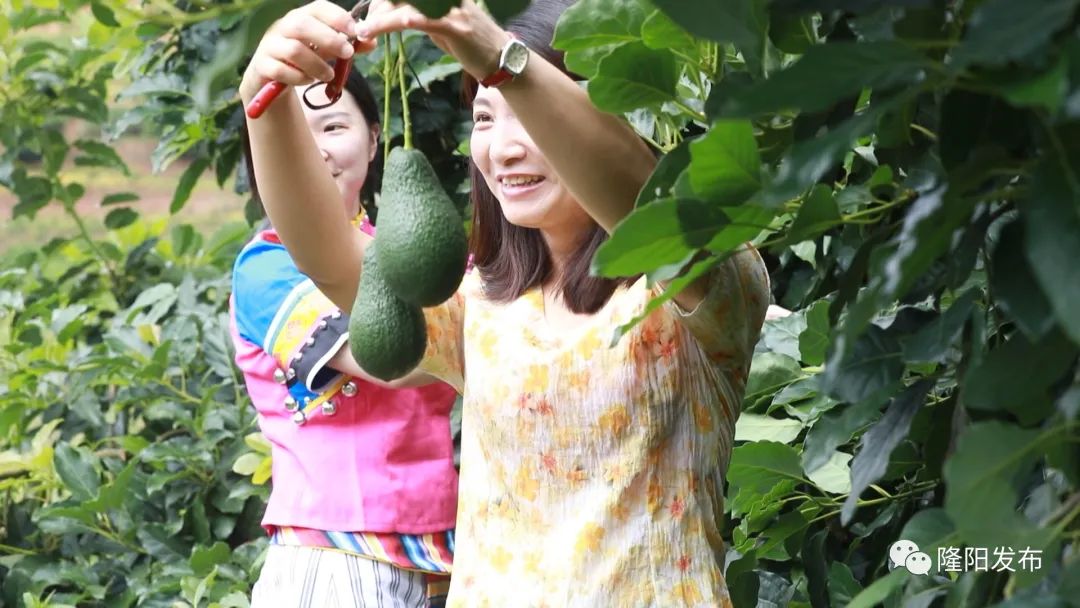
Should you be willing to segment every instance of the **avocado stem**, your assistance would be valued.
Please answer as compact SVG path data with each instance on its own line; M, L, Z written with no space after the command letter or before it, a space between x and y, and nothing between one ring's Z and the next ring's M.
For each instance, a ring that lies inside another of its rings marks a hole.
M390 55L391 36L386 34L382 45L384 58L381 75L383 79L384 89L384 104L382 116L384 121L383 132L383 166L385 166L390 152L390 142L391 138L389 134L391 102L392 77L393 73Z
M404 71L406 58L405 49L405 41L402 33L398 31L398 56L397 58L398 80L401 96L404 140L404 149L412 149L412 133L407 94L407 84Z

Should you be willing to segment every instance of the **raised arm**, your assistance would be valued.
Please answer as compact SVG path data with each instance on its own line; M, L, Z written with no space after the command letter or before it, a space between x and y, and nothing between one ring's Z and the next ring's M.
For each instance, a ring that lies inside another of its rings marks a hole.
M364 246L370 238L351 227L341 203L341 196L307 126L297 95L287 91L275 100L259 119L248 119L253 164L262 202L275 229L299 268L341 309L350 310L357 291ZM246 106L266 82L276 81L293 86L328 80L334 75L327 61L336 58L351 58L354 50L348 40L354 24L347 11L325 0L320 0L291 11L271 26L260 42L241 82L240 96Z
M571 79L534 52L525 73L499 88L520 121L564 184L587 212L609 233L632 210L637 194L653 170L657 159L623 119L598 110L591 102L586 92ZM465 70L479 80L496 71L500 50L510 36L471 0L466 0L442 19L429 20L409 5L394 5L386 0L375 0L367 20L357 25L357 34L371 39L389 31L416 29L428 33L434 42L458 59Z

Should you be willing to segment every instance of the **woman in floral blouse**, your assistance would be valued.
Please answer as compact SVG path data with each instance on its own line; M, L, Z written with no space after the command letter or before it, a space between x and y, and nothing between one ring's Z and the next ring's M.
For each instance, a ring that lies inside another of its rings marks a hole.
M769 299L767 274L757 251L746 245L609 346L614 329L636 317L665 285L649 286L643 277L612 281L588 275L596 248L632 209L637 194L655 166L655 157L621 118L598 111L550 47L554 24L569 0L537 0L504 30L470 0L440 20L426 19L411 6L376 0L366 21L356 24L329 3L308 4L269 30L240 91L246 101L269 79L297 85L321 75L319 64L299 49L332 45L343 32L373 40L382 33L408 28L422 30L463 64L475 123L471 141L474 271L447 303L426 310L430 346L420 369L449 383L465 395L455 570L447 605L474 608L489 606L672 607L730 606L723 574L722 489L747 372ZM333 183L318 161L296 104L287 98L250 125L257 178L275 182L263 199L286 247L324 293L342 308L352 305L361 273L362 252L371 239L342 227L329 200ZM529 49L525 66L501 60L516 52L512 38ZM307 27L288 26L302 17Z

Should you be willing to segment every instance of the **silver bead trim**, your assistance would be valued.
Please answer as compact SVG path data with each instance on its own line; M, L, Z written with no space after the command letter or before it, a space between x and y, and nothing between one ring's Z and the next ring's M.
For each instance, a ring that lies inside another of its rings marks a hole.
M349 381L342 387L341 391L343 395L347 397L351 397L357 394L357 386L355 382Z

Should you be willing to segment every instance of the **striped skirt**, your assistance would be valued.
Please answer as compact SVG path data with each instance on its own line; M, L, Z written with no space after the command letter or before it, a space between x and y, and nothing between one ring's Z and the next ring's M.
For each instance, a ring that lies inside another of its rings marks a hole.
M330 549L311 547L271 545L259 577L252 591L251 608L438 608L444 605L449 578L401 569L391 564Z

